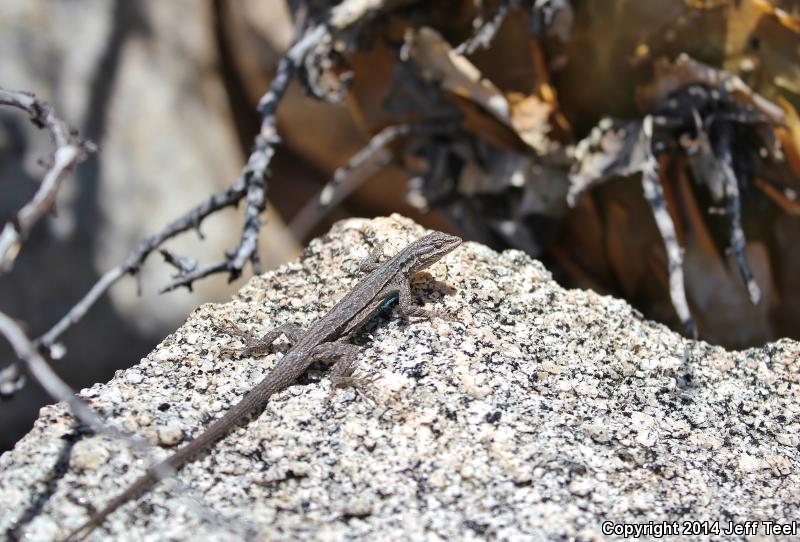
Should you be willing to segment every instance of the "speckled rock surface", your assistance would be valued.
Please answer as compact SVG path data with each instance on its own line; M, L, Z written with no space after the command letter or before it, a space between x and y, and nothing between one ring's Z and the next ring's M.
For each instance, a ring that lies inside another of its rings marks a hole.
M150 494L114 513L91 540L412 540L465 539L530 540L561 539L596 540L619 538L603 534L604 525L697 521L699 527L726 529L728 522L800 520L800 347L788 339L753 350L734 352L683 339L662 326L642 320L625 302L587 292L561 289L539 263L514 250L500 254L468 242L415 282L418 298L448 318L406 323L395 315L380 319L358 336L360 372L381 377L374 384L375 405L346 389L329 398L330 385L321 370L312 370L303 381L271 399L267 408L180 472L177 484L162 484ZM212 326L226 318L254 332L286 322L306 325L321 315L359 279L358 263L371 250L365 239L389 240L388 255L424 232L417 225L398 217L340 222L328 236L311 244L300 260L253 280L227 305L204 305L138 365L80 393L112 423L153 443L151 457L163 458L224 412L271 368L281 351L260 359L233 359L220 350L239 343ZM149 459L110 438L82 434L61 404L43 409L35 429L0 459L0 533L29 540L51 540L84 522L91 507L105 503L141 473Z

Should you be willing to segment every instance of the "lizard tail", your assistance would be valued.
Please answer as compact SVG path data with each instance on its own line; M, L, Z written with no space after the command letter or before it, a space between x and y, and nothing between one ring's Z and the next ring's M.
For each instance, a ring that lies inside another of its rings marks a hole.
M136 499L153 486L158 479L155 469L151 469L134 482L123 494L119 495L113 499L104 507L83 524L69 533L61 542L78 542L84 539L95 528L101 525L106 518L118 508L128 502Z
M84 539L94 528L99 527L110 514L128 502L137 499L152 487L160 480L168 476L180 468L208 446L223 437L229 430L232 424L245 414L264 404L266 400L275 390L270 388L262 392L256 393L250 392L238 403L220 419L211 424L205 432L162 462L149 469L122 493L116 497L79 527L68 534L61 542L76 542ZM277 389L281 389L287 385L282 381L275 381L274 385ZM289 374L287 378L294 380L297 376Z

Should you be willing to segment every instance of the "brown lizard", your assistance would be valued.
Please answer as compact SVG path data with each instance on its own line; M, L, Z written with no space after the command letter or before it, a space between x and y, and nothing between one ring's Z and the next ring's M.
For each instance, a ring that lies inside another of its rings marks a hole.
M126 503L138 498L152 487L163 477L161 473L179 469L209 448L252 413L262 409L271 395L281 391L293 383L316 361L333 364L331 371L332 387L360 384L359 379L352 377L358 347L346 341L378 312L383 311L396 301L404 317L429 316L428 312L414 304L409 281L414 274L428 267L459 246L463 242L460 238L439 232L433 232L410 244L390 259L379 264L382 246L378 247L360 267L370 273L359 282L327 313L305 330L291 324L280 325L257 340L248 339L248 345L240 352L246 355L263 355L277 338L285 334L292 346L268 374L222 417L211 424L206 431L157 465L151 467L122 493L114 498L82 525L67 536L66 540L80 540L103 522L107 516Z

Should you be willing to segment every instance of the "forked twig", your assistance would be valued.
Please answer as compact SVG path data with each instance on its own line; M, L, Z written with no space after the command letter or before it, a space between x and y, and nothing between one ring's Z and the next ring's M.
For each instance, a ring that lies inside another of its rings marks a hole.
M52 162L33 198L18 211L12 220L6 223L0 232L0 271L10 270L23 242L30 230L39 219L53 208L56 196L63 180L88 153L95 150L94 145L80 139L72 129L56 115L49 103L36 99L34 95L26 92L5 90L0 87L0 104L18 108L27 112L33 124L39 128L48 128L56 148L53 155Z

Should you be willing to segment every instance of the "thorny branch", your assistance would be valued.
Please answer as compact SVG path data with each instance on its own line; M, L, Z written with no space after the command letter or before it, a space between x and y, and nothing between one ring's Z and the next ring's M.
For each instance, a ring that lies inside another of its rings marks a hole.
M80 320L104 293L119 280L128 274L136 275L147 256L167 240L191 229L199 229L201 222L208 216L221 209L238 203L245 194L244 181L240 178L228 189L212 196L207 200L196 206L156 234L142 241L129 255L123 263L106 272L78 302L52 327L32 342L37 350L51 350L51 356L57 357L51 349L61 335ZM0 393L8 395L20 387L22 374L20 365L19 361L0 371Z
M379 0L346 0L332 9L326 21L308 30L298 38L281 60L269 89L257 106L262 119L259 133L255 139L255 146L242 173L242 178L247 187L244 227L239 245L228 253L224 261L204 265L176 266L178 272L174 280L160 290L166 292L181 287L190 288L194 281L215 273L228 272L230 281L239 277L246 262L251 261L256 272L260 272L258 263L257 244L261 221L259 217L266 205L266 180L270 163L275 152L275 147L280 143L275 112L293 76L307 55L324 40L332 40L332 33L342 31L390 4L402 4L402 0L395 2L386 2ZM180 261L178 256L169 254L168 262Z
M47 332L32 342L36 350L51 349L51 356L55 354L52 348L56 341L67 329L76 324L106 291L125 275L137 275L146 258L166 241L190 229L199 229L201 223L206 217L223 208L237 204L244 197L246 202L242 234L238 245L228 253L223 261L206 265L178 266L178 274L173 281L163 288L162 293L182 286L190 287L195 280L220 272L228 272L231 280L239 276L249 260L257 273L260 269L257 244L261 223L259 216L266 204L266 179L276 146L280 141L275 113L289 83L307 53L331 33L344 30L390 4L399 6L404 0L385 2L381 0L346 0L331 10L326 20L304 32L289 49L280 62L270 88L260 101L258 107L261 118L261 126L252 152L240 176L228 189L216 194L193 208L159 232L141 242L129 255L123 263L106 272L79 301ZM26 93L0 93L0 104L7 100L12 105L35 111L41 110L45 114L44 121L33 115L34 122L53 122L56 142L67 141L76 146L68 129L53 116L51 111ZM36 205L30 219L20 222L29 226L47 210L64 172L75 164L75 158L68 163L56 162L59 167L43 186L48 188L40 198L34 198ZM19 361L0 371L0 393L7 394L17 390L21 385L22 372ZM12 232L0 240L18 248L20 236L17 231L28 231L12 225ZM187 261L177 256L171 256L172 261ZM85 152L90 148L84 144L78 148ZM5 247L0 253L0 264L5 253Z
M179 272L173 281L161 289L162 293L184 286L190 289L194 281L215 273L228 272L230 281L239 277L245 264L249 261L256 263L257 244L261 223L259 216L266 206L266 180L269 166L275 152L275 146L281 141L277 131L276 109L296 70L298 65L310 48L314 46L325 33L326 27L320 26L305 35L292 46L280 62L275 76L268 91L261 99L258 105L258 110L262 118L260 130L255 139L255 148L249 158L237 183L241 182L245 186L246 200L243 231L239 244L227 254L225 261L188 268L177 266Z
M48 128L56 148L52 159L52 163L41 182L39 188L33 198L19 210L12 221L7 222L0 233L0 271L10 270L25 238L32 227L42 216L53 208L56 196L63 180L79 162L95 149L94 145L79 138L62 119L56 116L52 108L48 103L38 100L29 92L11 91L0 88L0 105L5 105L24 110L29 114L32 123L39 128Z
M279 141L276 128L275 111L282 95L291 78L297 57L302 55L304 51L297 46L309 47L308 37L314 38L322 32L320 27L295 45L287 54L270 89L258 105L262 118L262 127L256 139L256 145L240 177L228 188L197 205L157 233L143 240L128 256L123 263L106 272L78 302L52 328L32 342L37 349L50 349L64 332L77 323L106 291L125 275L136 275L147 257L169 239L191 229L199 230L202 221L210 215L226 207L235 205L246 196L245 224L239 245L224 262L214 264L183 274L164 289L164 291L183 285L190 287L193 281L213 273L227 271L235 278L248 260L254 261L258 235L261 223L258 216L265 206L265 178L268 166L274 152L273 146ZM0 372L0 393L9 394L21 387L22 370L18 361Z

